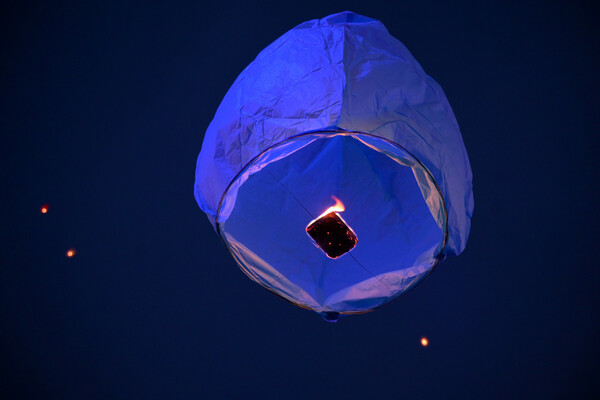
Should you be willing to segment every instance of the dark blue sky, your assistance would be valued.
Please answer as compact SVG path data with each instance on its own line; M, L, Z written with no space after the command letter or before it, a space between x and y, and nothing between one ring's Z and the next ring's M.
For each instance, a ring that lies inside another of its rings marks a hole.
M113 2L33 3L4 1L0 15L0 120L2 168L0 274L0 396L9 399L185 399L196 398L326 399L337 398L503 399L593 398L599 395L599 333L597 181L599 63L598 28L591 9L578 2L533 1L289 2ZM246 278L233 261L193 199L194 168L204 132L229 85L261 49L298 23L348 9L382 21L445 90L461 128L474 174L475 211L469 244L461 257L448 259L418 288L381 310L328 324L314 314L280 300ZM422 335L431 340L428 349L418 345ZM71 246L79 252L70 260L64 255ZM48 215L38 212L43 203L51 204Z

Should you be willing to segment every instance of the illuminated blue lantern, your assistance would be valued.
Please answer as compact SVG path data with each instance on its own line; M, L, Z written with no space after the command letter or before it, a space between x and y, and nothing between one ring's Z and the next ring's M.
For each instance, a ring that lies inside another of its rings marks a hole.
M466 246L473 206L471 169L457 122L441 87L425 73L403 44L390 35L382 23L347 11L298 25L271 44L240 74L223 99L205 135L196 170L195 198L246 276L295 305L313 310L332 321L340 315L368 312L391 301L421 282L444 257L459 254Z

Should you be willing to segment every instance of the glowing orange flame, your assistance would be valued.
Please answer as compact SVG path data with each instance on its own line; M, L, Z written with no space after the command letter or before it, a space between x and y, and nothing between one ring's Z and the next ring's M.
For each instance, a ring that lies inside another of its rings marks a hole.
M423 347L427 347L429 345L429 341L426 337L422 337L421 340L421 344Z
M66 252L66 256L70 258L71 258L76 254L76 250L74 249L70 249Z
M334 205L326 209L317 219L318 219L332 212L341 212L345 211L345 206L337 197L333 196L332 197L336 202Z
M48 204L44 204L40 209L40 211L41 213L46 214L48 211L49 206Z

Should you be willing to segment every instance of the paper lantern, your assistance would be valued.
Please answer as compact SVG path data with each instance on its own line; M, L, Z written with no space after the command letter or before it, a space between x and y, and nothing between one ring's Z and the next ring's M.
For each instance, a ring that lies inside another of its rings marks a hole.
M207 130L196 168L195 197L240 267L253 280L291 303L319 312L328 320L336 320L338 315L368 312L389 302L421 282L446 255L458 255L466 246L473 206L471 169L458 126L442 88L426 74L409 52L379 21L346 12L303 23L286 33L262 51L232 84Z

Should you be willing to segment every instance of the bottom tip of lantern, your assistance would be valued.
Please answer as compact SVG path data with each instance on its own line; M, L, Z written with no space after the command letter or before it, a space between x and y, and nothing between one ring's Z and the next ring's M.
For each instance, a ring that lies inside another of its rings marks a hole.
M327 312L322 312L318 314L323 318L321 319L325 320L327 322L334 323L338 322L339 318L340 318L340 314L336 312L332 312L331 311Z

